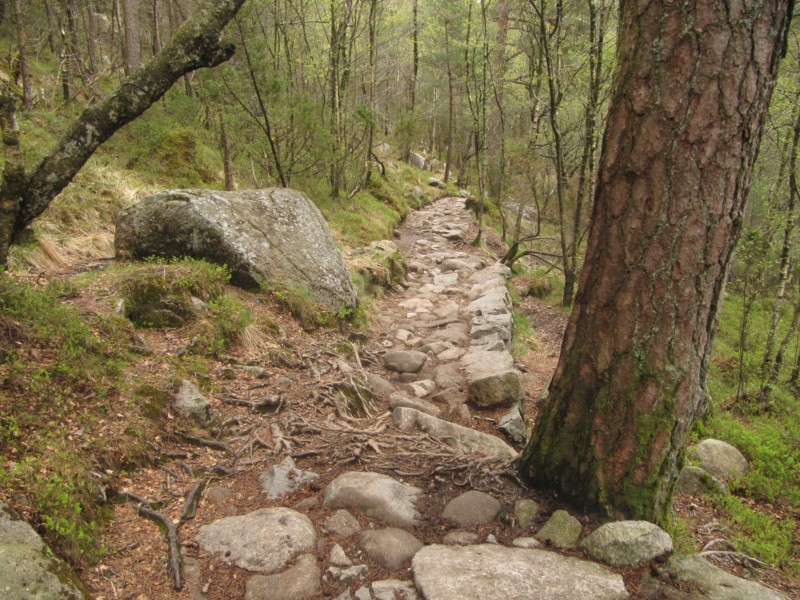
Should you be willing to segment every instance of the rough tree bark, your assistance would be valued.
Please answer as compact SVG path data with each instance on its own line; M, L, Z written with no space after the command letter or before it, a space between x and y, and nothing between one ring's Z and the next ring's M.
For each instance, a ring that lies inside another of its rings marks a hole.
M790 1L745 0L735 3L713 0L682 3L630 0L620 3L619 64L608 117L585 263L556 371L530 443L522 454L521 469L539 486L554 488L584 510L599 509L614 517L667 521L689 429L706 404L705 376L730 256L740 231L750 178L790 16Z
M137 14L138 10L138 0L122 0L123 26L124 41L123 48L124 69L126 77L131 75L140 67L140 54L139 27Z
M21 162L15 158L19 152L19 137L16 131L15 102L6 82L0 79L0 124L7 163L0 192L0 264L6 264L9 247L20 233L47 208L53 199L64 189L101 144L123 126L136 118L166 93L175 81L185 74L199 68L216 66L233 56L234 46L221 40L221 31L247 0L205 0L196 9L194 14L178 29L163 50L133 75L123 80L118 90L104 101L89 107L76 119L56 146L35 168L29 176L25 174ZM9 156L15 168L11 178L8 173Z

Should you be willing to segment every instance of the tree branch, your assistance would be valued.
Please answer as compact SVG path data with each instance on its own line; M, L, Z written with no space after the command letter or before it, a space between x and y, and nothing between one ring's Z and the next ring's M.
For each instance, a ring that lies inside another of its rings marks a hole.
M221 41L221 31L236 14L246 0L205 0L176 32L168 44L143 67L124 80L116 92L103 102L88 108L78 117L51 153L41 161L20 189L19 208L12 231L0 231L0 243L5 239L10 244L22 230L44 211L58 194L65 188L102 143L109 139L116 131L139 116L151 105L163 96L180 77L198 68L213 67L229 59L234 51L234 46ZM0 261L5 262L7 252L3 252Z

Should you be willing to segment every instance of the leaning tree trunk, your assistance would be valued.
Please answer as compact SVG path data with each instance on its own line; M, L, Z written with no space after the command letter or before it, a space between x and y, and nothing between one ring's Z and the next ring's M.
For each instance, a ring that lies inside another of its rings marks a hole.
M531 439L522 456L521 467L536 485L554 488L583 509L600 509L612 516L666 522L689 429L706 404L705 377L729 260L740 230L750 178L789 20L788 2L698 0L691 4L630 0L620 4L619 65L607 123L586 258L573 311L568 323L558 366Z
M7 167L0 190L0 264L6 264L9 247L20 233L49 206L51 202L71 181L100 145L123 126L136 118L166 93L175 81L185 74L198 68L215 66L229 59L235 50L233 46L221 40L221 31L247 0L205 0L195 9L195 13L181 26L161 52L132 76L124 80L117 91L104 101L89 107L75 120L53 150L38 165L30 175L25 175L19 160L19 137L16 131L15 102L6 85L0 79L0 124ZM14 167L12 177L8 176L9 159Z

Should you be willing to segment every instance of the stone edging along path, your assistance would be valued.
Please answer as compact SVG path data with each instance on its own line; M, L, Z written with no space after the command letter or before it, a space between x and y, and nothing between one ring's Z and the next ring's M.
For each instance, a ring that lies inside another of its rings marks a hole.
M195 542L208 559L238 568L245 581L244 597L250 600L290 600L307 598L467 600L559 599L688 598L783 598L768 588L732 576L697 557L675 557L650 570L648 563L665 560L672 551L672 539L655 525L639 522L607 524L586 537L581 522L563 510L555 511L542 526L537 502L526 497L499 497L472 488L443 500L434 480L426 490L370 469L345 471L323 486L319 474L301 470L289 457L262 474L260 482L270 504L247 514L224 517L199 528ZM465 455L506 465L518 454L502 434L471 413L524 402L524 381L509 351L513 328L506 269L463 243L472 220L461 198L445 198L411 215L401 228L398 244L408 260L409 276L404 291L387 296L381 303L377 326L384 353L380 363L364 367L339 359L341 372L363 373L369 389L390 413L398 438L436 440ZM189 592L191 598L228 597L200 577ZM627 589L621 570L644 565L633 592ZM393 431L385 420L376 427L353 423L352 432ZM520 431L519 412L512 410L505 420L511 433ZM289 493L294 500L292 508L276 505ZM322 490L321 508L314 490ZM430 510L439 500L444 509ZM308 497L296 503L298 492ZM370 439L377 453L381 445Z

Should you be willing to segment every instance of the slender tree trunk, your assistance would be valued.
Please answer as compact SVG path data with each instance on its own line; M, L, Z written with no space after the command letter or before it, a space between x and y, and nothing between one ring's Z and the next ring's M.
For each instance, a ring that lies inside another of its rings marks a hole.
M121 0L122 7L124 42L123 50L124 68L125 74L128 76L132 75L140 66L140 57L141 53L140 49L138 19L138 0Z
M446 61L446 67L448 83L448 129L446 153L444 180L445 185L449 182L450 172L452 166L453 146L453 141L455 130L455 76L450 55L451 48L449 26L449 21L446 17L444 24L445 45Z
M633 0L620 4L619 66L608 118L587 251L574 308L568 322L559 363L531 439L522 456L521 467L536 485L553 488L583 509L600 509L615 517L667 521L689 431L706 404L705 378L729 261L739 234L751 175L789 21L788 2L700 0L691 5Z
M780 367L777 356L783 353L779 350L775 354L775 341L777 337L778 327L783 307L786 301L787 290L790 282L790 256L796 219L795 215L798 197L800 190L797 179L798 155L800 148L800 101L796 105L797 112L794 121L790 160L788 200L785 213L784 237L781 247L779 269L779 282L777 296L774 300L770 324L768 329L761 369L761 379L760 400L763 404L769 402L773 387L777 384Z
M227 133L225 118L225 114L224 109L219 111L220 144L220 148L223 160L225 187L226 191L231 191L235 190L235 179L233 162L231 149Z
M263 120L263 130L267 138L273 160L281 187L287 187L287 182L282 163L277 143L273 135L271 124L265 101L261 92L255 72L254 67L243 30L238 19L235 20L239 34L242 48L248 68L248 73L253 86Z
M160 12L160 0L152 0L152 15L153 37L153 53L156 54L160 51L162 46Z
M56 45L56 38L54 32L58 30L57 20L50 4L49 0L43 0L48 25L47 34L48 45L51 52L54 56L59 56L59 51Z
M21 5L21 0L13 0L14 11L15 15L19 54L19 70L22 81L23 95L23 107L27 110L33 109L33 94L32 83L29 64L28 65L26 35L24 17Z

